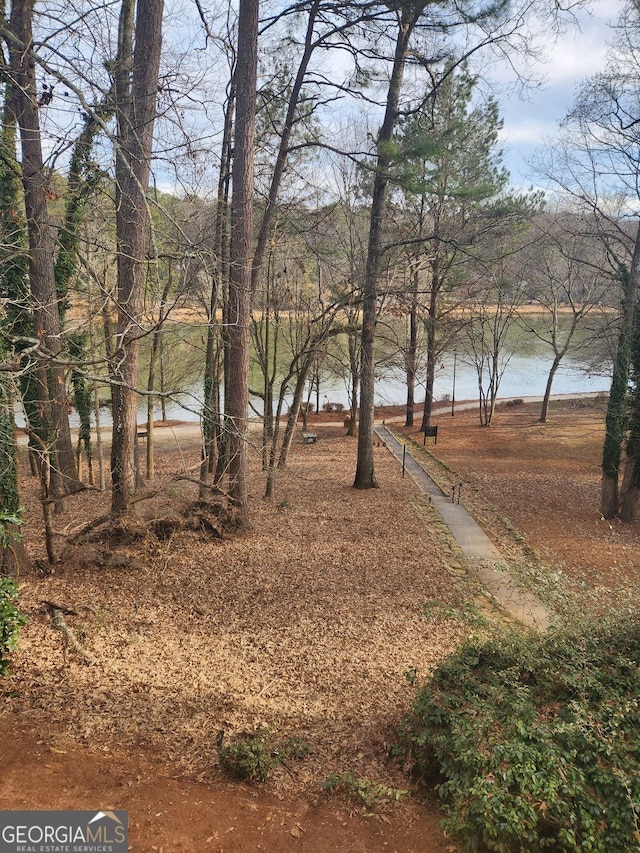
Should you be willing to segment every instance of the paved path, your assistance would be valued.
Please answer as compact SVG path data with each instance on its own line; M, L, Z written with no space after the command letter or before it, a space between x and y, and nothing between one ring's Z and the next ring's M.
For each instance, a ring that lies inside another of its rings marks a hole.
M375 433L401 464L404 456L405 469L438 512L459 546L471 569L476 575L484 588L510 616L530 627L545 630L550 626L550 616L546 609L532 593L519 587L509 573L507 564L496 547L462 505L452 501L452 496L444 493L434 482L401 442L384 426L376 426Z

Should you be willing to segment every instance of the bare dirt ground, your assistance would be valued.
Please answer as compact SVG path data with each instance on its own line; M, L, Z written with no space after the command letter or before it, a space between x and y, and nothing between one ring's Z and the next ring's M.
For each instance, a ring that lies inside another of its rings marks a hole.
M455 547L432 510L382 447L375 449L379 490L354 492L355 440L344 437L340 424L315 423L317 445L296 444L288 469L279 477L273 502L263 500L264 478L255 459L250 503L254 529L248 536L215 538L211 515L188 507L197 487L173 476L197 469L198 445L193 429L159 430L157 496L138 505L140 520L156 521L154 536L135 523L108 536L98 527L92 540L72 549L51 575L39 570L20 578L22 604L29 617L0 700L0 808L128 808L132 851L387 851L435 853L456 849L438 830L438 804L412 787L389 754L398 721L412 702L414 673L419 683L470 627L456 615L479 598L474 582L461 571ZM603 412L593 405L556 408L548 425L536 424L536 406L501 409L491 429L480 429L474 412L439 418L438 458L426 460L443 487L463 481L462 500L513 562L551 569L573 591L608 597L622 580L629 588L637 585L640 529L600 521L597 507ZM216 741L222 730L227 741L267 725L276 739L298 738L309 745L309 756L276 769L266 784L230 782L220 769ZM57 517L58 529L68 536L108 508L107 496L87 491L71 501L68 514ZM322 788L331 773L349 773L379 788L371 808ZM35 484L25 476L27 546L34 557L43 559ZM87 656L66 646L41 602L62 603L77 614L66 617ZM430 600L442 603L424 615L423 605ZM407 436L423 447L416 427ZM180 524L190 517L193 530Z

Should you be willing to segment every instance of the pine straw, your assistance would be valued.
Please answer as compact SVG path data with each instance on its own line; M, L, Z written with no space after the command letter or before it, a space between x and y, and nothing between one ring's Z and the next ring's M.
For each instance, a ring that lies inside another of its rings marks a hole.
M431 510L383 447L375 449L379 489L359 492L351 488L355 459L355 442L326 427L315 445L296 444L288 469L279 475L273 502L263 500L264 477L254 458L251 501L252 533L215 542L184 530L163 542L149 536L122 550L132 561L128 569L62 564L51 577L21 577L21 602L30 617L4 689L20 691L18 698L0 700L28 717L47 742L62 749L69 740L79 740L96 749L143 749L172 764L174 774L207 779L219 773L215 736L224 729L227 739L268 725L277 738L298 737L309 742L311 756L276 772L275 784L317 787L332 771L347 771L389 786L406 787L407 781L388 758L398 721L411 704L415 689L405 674L415 669L422 680L461 637L460 622L423 616L423 603L435 599L456 608L472 590L449 573L440 555L447 553L447 541ZM159 457L161 498L139 505L141 515L179 513L182 500L195 497L195 486L170 483L170 473L198 463L197 439L177 449L166 448ZM40 602L44 599L69 605L80 615L65 617L79 639L98 664L92 666L63 644ZM106 509L109 498L92 493L73 504L76 527ZM30 514L30 531L38 517Z

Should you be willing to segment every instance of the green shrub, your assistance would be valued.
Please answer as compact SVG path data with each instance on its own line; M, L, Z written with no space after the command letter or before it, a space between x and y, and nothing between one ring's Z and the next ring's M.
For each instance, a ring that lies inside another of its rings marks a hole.
M8 668L10 652L15 649L16 645L18 630L25 623L25 618L18 608L17 603L18 594L15 582L10 578L0 578L0 675L6 675Z
M297 760L301 760L307 756L310 750L309 745L306 741L295 737L290 737L279 745L276 749L276 752L284 758L289 758Z
M292 737L280 743L273 742L271 731L267 728L262 728L257 732L248 736L239 738L227 744L221 743L219 747L219 761L228 774L237 778L250 781L266 781L271 770L283 763L289 758L299 760L305 757L309 752L309 746L305 741Z
M460 839L469 850L512 851L601 851L607 853L640 849L640 628L637 616L620 620L586 624L578 628L541 637L515 632L485 640L470 640L440 666L418 696L411 715L402 726L402 748L414 772L434 782L445 801L444 828Z
M409 791L390 787L357 777L350 771L342 773L332 773L323 784L323 790L341 793L347 798L359 804L370 808L379 803L385 801L396 802Z
M272 747L267 729L263 729L256 734L246 738L239 739L227 745L221 746L219 750L220 763L229 774L237 778L247 780L266 781L270 770L279 763L272 753Z
M0 545L4 548L8 547L11 542L21 538L21 532L15 528L23 524L22 515L25 508L21 507L15 512L8 510L0 510Z

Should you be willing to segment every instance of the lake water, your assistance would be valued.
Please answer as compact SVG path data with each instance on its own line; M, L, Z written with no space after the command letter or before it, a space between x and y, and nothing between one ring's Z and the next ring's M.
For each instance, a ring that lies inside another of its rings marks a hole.
M202 347L184 341L171 351L169 368L174 370L173 384L183 392L167 400L166 411L170 419L198 422L202 406L202 383L201 374L204 357ZM498 398L541 396L544 392L551 361L545 349L528 337L521 340L520 351L513 355L506 366L499 390ZM608 392L610 383L607 364L603 365L596 375L589 373L583 364L566 359L555 377L552 394ZM402 375L388 371L377 376L375 405L401 405L406 403L406 386ZM478 401L478 388L475 367L459 352L455 360L455 398L457 402L465 400ZM454 357L451 353L444 356L436 371L434 397L436 402L450 399L453 393ZM343 380L326 375L321 378L319 397L320 405L328 401L348 406L348 392ZM424 377L419 376L415 396L419 403L424 400ZM101 411L101 424L107 427L111 422L110 409L104 407ZM141 398L138 416L139 423L146 421L146 400ZM254 399L255 409L249 411L251 416L261 414L261 401ZM71 416L71 424L76 427L78 420L74 411ZM317 398L315 387L310 399L315 405ZM24 423L19 411L16 417L19 426ZM156 403L156 418L160 418L160 405ZM260 379L254 375L252 382L259 387ZM109 392L106 388L100 392L106 398ZM201 335L196 335L195 342L199 345Z
M539 396L544 394L552 359L536 356L513 356L506 367L499 389L498 397ZM606 375L589 375L581 365L567 361L556 373L552 389L553 394L583 393L609 390L610 380ZM455 400L478 400L478 382L475 367L465 364L458 356L455 367ZM454 356L448 356L436 372L433 398L437 401L453 395ZM376 395L376 403L381 406L406 402L406 387L398 380L386 380L381 382ZM424 380L415 394L418 399L424 399Z
M506 367L499 389L498 397L539 396L544 395L551 359L537 356L513 356ZM591 375L579 364L567 360L557 372L552 389L553 394L608 392L610 381L607 375ZM180 401L172 400L167 403L168 418L190 421L198 421L201 407L201 384L193 385ZM455 397L457 401L478 399L478 388L475 367L467 364L458 355L455 367ZM406 403L406 386L401 378L387 375L377 379L375 405L396 405ZM454 358L451 354L445 358L436 372L434 395L436 401L451 398L453 391ZM321 381L320 394L320 405L327 400L348 406L348 392L343 382L328 378ZM416 389L416 400L424 401L424 379ZM141 409L140 420L145 420L146 411ZM310 401L316 402L315 388ZM261 411L258 400L256 410Z

